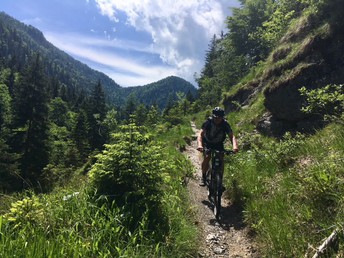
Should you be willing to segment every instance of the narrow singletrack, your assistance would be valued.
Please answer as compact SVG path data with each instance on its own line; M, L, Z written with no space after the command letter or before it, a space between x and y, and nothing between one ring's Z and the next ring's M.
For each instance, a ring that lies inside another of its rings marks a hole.
M212 206L208 199L208 192L206 188L199 186L201 175L201 155L197 150L197 144L196 137L198 131L192 122L192 126L195 136L190 145L186 147L184 154L190 159L195 168L195 172L193 178L189 178L187 184L190 200L195 216L196 221L195 222L199 227L201 232L200 243L200 248L196 257L215 258L225 257L240 258L257 258L261 256L258 253L257 247L252 236L250 236L250 231L243 221L242 209L237 205L233 205L223 194L222 209L221 211L222 217L219 222L216 220L212 210Z

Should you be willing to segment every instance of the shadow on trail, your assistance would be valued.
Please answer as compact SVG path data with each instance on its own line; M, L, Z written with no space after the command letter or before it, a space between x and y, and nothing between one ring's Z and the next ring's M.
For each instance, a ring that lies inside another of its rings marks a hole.
M210 225L215 225L213 226L220 224L221 228L228 231L232 226L235 230L240 230L244 228L245 226L243 215L243 208L241 204L230 204L229 206L225 207L222 206L221 211L221 216L219 220L217 220L214 215L214 218L210 219ZM207 206L212 212L213 210L213 204L208 200L203 200L202 203Z
M244 228L245 226L243 215L243 208L241 204L232 204L226 207L222 207L221 212L221 217L219 223L223 226L229 227L232 226L235 230L239 230Z

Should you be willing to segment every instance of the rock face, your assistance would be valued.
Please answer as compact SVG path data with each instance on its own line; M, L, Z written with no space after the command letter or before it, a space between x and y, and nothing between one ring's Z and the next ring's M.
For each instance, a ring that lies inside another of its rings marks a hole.
M224 104L227 112L234 109L233 101L242 105L247 105L254 97L259 92L263 92L264 98L264 105L267 112L257 123L257 130L267 135L278 136L282 135L287 131L294 131L309 132L324 125L319 121L319 117L307 115L300 110L306 103L305 98L300 95L299 89L304 86L308 89L313 89L323 87L329 84L340 84L344 83L344 33L343 29L344 21L342 14L344 11L344 5L339 1L335 0L320 14L300 18L299 22L281 39L280 44L271 54L267 61L266 70L259 77L245 85L245 90L241 90L224 100Z

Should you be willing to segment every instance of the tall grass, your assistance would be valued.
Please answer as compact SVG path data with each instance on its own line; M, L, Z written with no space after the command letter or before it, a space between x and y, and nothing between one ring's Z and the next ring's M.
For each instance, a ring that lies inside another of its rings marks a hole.
M30 192L8 197L7 205L2 203L0 217L0 257L24 257L28 258L54 257L192 257L197 251L197 228L192 222L192 211L190 211L187 199L186 190L183 186L183 178L186 173L190 173L190 165L184 156L177 150L175 143L179 144L183 143L184 135L190 135L190 126L186 125L163 131L167 138L174 138L168 134L178 134L178 140L166 145L166 161L170 164L168 174L164 180L164 190L161 197L162 201L163 211L168 219L165 226L168 230L154 231L148 228L147 214L143 214L139 221L136 221L137 228L130 229L128 225L133 225L129 209L121 208L112 202L107 202L106 199L95 200L95 196L89 189L87 180L79 177L75 179L77 183L56 189L52 193L39 195Z
M330 235L334 228L343 229L344 171L344 140L343 125L331 125L312 136L286 136L283 140L279 141L251 135L252 139L249 150L235 155L228 160L224 177L232 199L244 203L245 220L257 233L257 238L262 244L266 257L302 257L315 251L308 246L318 247L324 238ZM339 253L343 254L343 249L339 249Z

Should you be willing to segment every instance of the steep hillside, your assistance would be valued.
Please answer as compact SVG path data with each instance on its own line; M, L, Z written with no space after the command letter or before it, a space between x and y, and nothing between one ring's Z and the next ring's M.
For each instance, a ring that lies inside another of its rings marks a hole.
M124 89L124 96L126 97L132 94L142 103L144 103L149 106L155 104L161 109L165 108L169 101L173 101L177 100L177 93L191 94L192 98L196 96L197 92L196 88L190 83L178 77L174 76L171 76L154 83L143 86L132 87Z
M195 96L196 90L189 82L177 77L170 77L155 83L144 86L129 88L123 88L110 78L102 73L92 69L86 65L76 60L47 41L42 32L31 26L27 26L4 13L0 11L0 56L1 66L10 68L20 72L31 59L37 54L41 56L46 75L51 78L57 79L61 85L90 93L99 80L104 88L105 94L109 103L120 106L124 105L126 99L131 92L135 93L140 101L147 105L157 103L160 107L164 107L169 96L172 95L172 100L176 99L176 92L181 92L186 93L190 92Z
M253 101L260 91L264 93L264 106L268 112L261 119L257 127L261 132L278 136L289 130L308 131L319 125L315 117L308 116L300 111L301 108L304 103L304 99L300 94L299 89L304 86L308 89L311 89L323 87L330 83L337 84L344 82L344 36L342 29L344 22L342 15L344 8L344 4L340 1L332 1L317 12L310 10L302 15L289 29L266 61L261 70L256 74L254 78L224 99L224 104L228 111L238 107L232 103L235 101L243 105L247 105Z
M57 78L60 83L69 87L73 87L90 92L99 80L100 80L110 101L120 105L123 101L120 91L120 86L104 74L94 70L82 63L74 59L70 56L57 48L45 39L43 33L32 26L28 26L16 20L2 12L0 15L0 55L5 66L12 68L13 64L17 70L21 70L33 56L39 53L43 60L45 69L46 75Z

